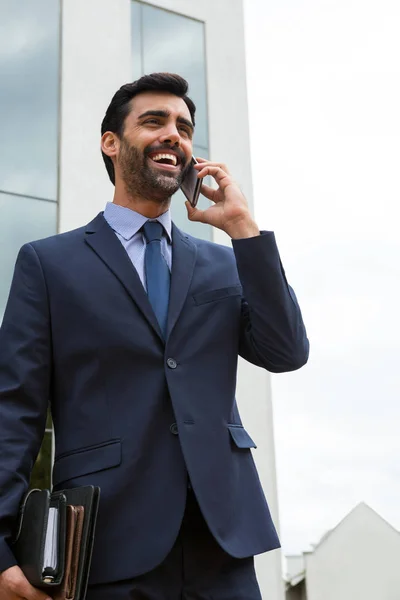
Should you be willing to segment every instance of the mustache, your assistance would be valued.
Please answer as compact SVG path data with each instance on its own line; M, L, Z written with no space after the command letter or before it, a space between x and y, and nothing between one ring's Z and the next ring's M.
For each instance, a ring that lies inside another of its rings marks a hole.
M167 153L167 152L172 150L180 159L180 164L184 167L186 167L189 161L187 160L185 155L180 148L174 148L169 145L165 145L153 146L149 146L144 149L144 153L147 158L149 153L156 152L162 153L163 151Z

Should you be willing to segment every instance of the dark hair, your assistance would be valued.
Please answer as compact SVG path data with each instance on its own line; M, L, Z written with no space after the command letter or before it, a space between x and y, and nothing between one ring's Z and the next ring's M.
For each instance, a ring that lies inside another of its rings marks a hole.
M101 126L101 134L103 135L106 131L110 131L116 134L121 138L123 133L125 120L131 110L130 101L137 95L143 92L152 91L159 91L168 92L182 98L186 104L189 110L193 124L195 126L195 115L196 107L192 100L186 95L188 90L188 82L177 74L165 73L154 73L149 75L145 75L132 83L125 84L115 93L107 110ZM102 152L103 159L111 181L115 186L115 175L114 166L111 158Z

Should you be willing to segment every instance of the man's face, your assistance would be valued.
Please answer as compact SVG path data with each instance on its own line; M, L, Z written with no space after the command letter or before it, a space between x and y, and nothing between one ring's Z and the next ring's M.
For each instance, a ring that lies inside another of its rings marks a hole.
M191 160L193 127L189 110L185 102L180 98L169 93L145 92L135 97L131 103L132 109L125 121L123 133L117 158L117 167L128 193L160 202L165 202L178 190Z

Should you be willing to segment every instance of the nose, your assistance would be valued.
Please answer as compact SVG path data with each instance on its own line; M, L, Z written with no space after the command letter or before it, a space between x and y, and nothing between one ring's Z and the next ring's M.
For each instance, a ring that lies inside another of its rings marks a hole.
M160 139L161 143L169 143L178 147L180 146L181 142L181 137L177 129L176 125L171 123L166 126L163 130L161 134Z

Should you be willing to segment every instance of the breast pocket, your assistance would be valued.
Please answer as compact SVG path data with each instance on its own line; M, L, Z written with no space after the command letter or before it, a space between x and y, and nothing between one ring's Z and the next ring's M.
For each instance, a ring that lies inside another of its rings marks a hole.
M242 294L242 285L233 286L222 288L212 290L193 295L193 300L196 305L200 305L220 300L234 296L238 296Z

